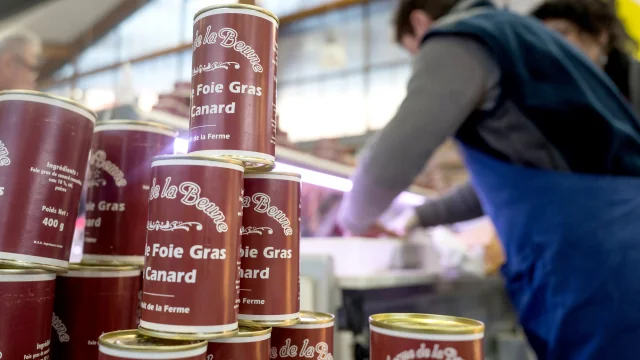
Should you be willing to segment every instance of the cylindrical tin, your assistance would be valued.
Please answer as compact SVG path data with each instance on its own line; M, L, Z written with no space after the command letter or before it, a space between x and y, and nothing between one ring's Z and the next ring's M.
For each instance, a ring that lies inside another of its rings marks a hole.
M299 274L300 264L299 257L300 235L300 175L289 173L273 173L245 174L243 204L243 225L241 229L242 239L240 281L240 297L239 320L243 323L254 323L266 326L288 326L298 322L300 309L299 294Z
M400 359L409 358L483 360L484 356L483 349L484 323L469 319L438 315L414 314L377 314L369 317L370 329L370 360Z
M242 359L261 360L270 360L270 346L271 328L247 327L241 326L237 335L230 338L211 340L209 342L207 354L208 359L223 360L238 360Z
M131 266L108 267L76 265L72 264L68 273L59 276L56 281L56 290L53 321L52 350L53 359L78 360L98 360L98 339L101 334L118 330L135 328L137 324L138 296L141 280L141 271L139 267Z
M25 91L2 91L0 95L0 240L0 262L12 266L39 268L56 272L65 272L68 266L76 218L82 190L82 182L86 167L96 115L91 111L72 101L37 92Z
M54 304L55 274L39 270L33 270L0 268L0 359L44 359L50 357L51 322Z
M334 342L334 315L325 313L302 311L300 313L300 321L298 324L288 327L273 328L271 342L271 359L316 359L333 360Z
M196 14L194 20L193 64L191 87L191 104L189 152L209 155L226 156L242 160L248 168L261 168L267 170L273 167L275 161L277 38L278 19L275 15L259 7L237 4L205 7Z
M194 360L206 360L207 341L187 341L171 340L147 337L136 330L127 330L103 334L99 339L99 360L117 360L140 359L144 360L153 359Z
M166 126L153 122L117 120L96 123L87 178L86 218L83 263L104 264L130 264L143 265L149 192L150 187L151 159L158 155L173 154L173 146L177 132Z
M228 159L187 156L163 156L155 158L152 164L152 187L150 192L147 245L145 255L142 312L140 331L149 336L172 339L198 340L232 336L237 332L237 295L239 287L238 268L242 208L241 199L244 169L239 161Z

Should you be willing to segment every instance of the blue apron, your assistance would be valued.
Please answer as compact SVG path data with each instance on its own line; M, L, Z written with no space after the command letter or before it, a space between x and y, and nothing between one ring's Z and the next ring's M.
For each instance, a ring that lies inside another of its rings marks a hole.
M521 323L539 360L640 359L640 280L637 276L640 272L640 178L603 176L553 172L527 168L502 162L462 144L465 160L486 213L492 218L505 249L507 261L503 268L509 294L519 313Z

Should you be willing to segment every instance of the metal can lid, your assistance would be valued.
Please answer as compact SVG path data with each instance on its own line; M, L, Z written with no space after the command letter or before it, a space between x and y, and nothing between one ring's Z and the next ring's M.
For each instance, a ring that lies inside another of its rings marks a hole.
M247 178L267 178L270 176L275 176L273 177L282 176L288 176L292 177L301 178L302 176L301 174L292 172L279 172L275 171L267 172L249 171L246 175Z
M24 95L38 97L42 97L59 101L76 107L89 113L92 118L90 119L95 123L97 119L97 115L94 111L82 104L78 102L71 99L55 95L37 91L29 90L5 90L0 92L0 99L2 96L17 95Z
M163 155L155 156L152 160L152 164L159 161L170 160L175 160L179 161L184 160L188 161L191 160L196 160L216 162L227 163L227 164L238 165L244 169L243 162L238 160L225 157L199 155L181 154L175 155Z
M298 325L320 324L324 324L331 323L335 320L335 316L333 314L318 312L304 311L300 311L300 321Z
M63 277L125 277L138 276L142 271L141 266L131 265L117 265L113 266L86 264L69 264L69 272L59 275Z
M0 275L39 275L50 274L52 273L44 270L28 268L22 268L14 267L10 266L0 265Z
M150 337L143 335L136 330L125 330L113 332L103 334L99 339L99 345L109 349L140 353L171 353L202 349L207 347L207 341L188 341L163 339Z
M408 313L390 313L388 314L378 314L370 316L369 321L370 325L385 329L411 333L447 335L461 335L480 334L484 333L485 326L482 322L466 318L441 315L420 314Z
M242 325L239 327L239 331L238 334L234 336L237 337L253 337L265 335L270 334L273 330L269 327L264 327L252 326Z
M253 10L267 15L275 20L278 25L280 24L280 20L275 14L270 11L260 7L252 5L244 4L223 4L221 5L213 5L203 8L197 12L194 16L194 20L204 13L211 10L223 8L232 8Z
M128 126L134 126L143 128L158 129L162 130L167 133L171 132L173 137L177 137L179 132L175 129L165 124L158 122L154 121L142 120L135 120L117 119L115 120L101 120L96 123L95 132L101 131L103 128L112 127L116 128L121 127L125 128Z

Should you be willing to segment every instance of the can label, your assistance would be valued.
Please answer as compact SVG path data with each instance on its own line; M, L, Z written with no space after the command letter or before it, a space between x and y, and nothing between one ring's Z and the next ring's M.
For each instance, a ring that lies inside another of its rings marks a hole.
M283 321L299 318L299 284L300 208L300 179L294 176L274 175L247 175L244 182L242 239L240 279L240 320Z
M377 360L431 359L448 360L484 360L483 343L483 334L457 335L420 334L403 332L380 328L370 325L370 360Z
M229 8L220 8L207 11L199 15L194 22L193 63L191 96L189 152L207 151L211 154L256 157L273 161L275 157L277 40L277 24L276 20L256 10Z
M273 328L272 333L270 359L306 360L312 359L319 360L334 360L333 354L334 348L333 342L334 338L334 327L333 322L326 324L301 324L290 327L282 328Z
M32 95L10 94L0 96L0 240L0 259L6 259L66 268L68 264L82 186L95 119L90 113L57 100Z
M253 337L236 337L218 340L209 342L207 353L207 360L238 360L242 359L261 360L270 360L270 334L265 335Z
M135 328L137 324L138 296L141 281L139 269L130 271L84 272L72 272L59 276L56 282L56 292L53 321L52 349L53 359L78 360L98 360L98 338L104 333L125 329Z
M33 359L46 360L51 359L50 349L51 323L54 301L55 275L48 274L40 275L0 275L0 359L21 359Z
M240 241L239 237L242 211L240 198L243 179L243 169L240 165L204 160L158 160L153 163L149 208L148 233L145 260L141 327L151 330L182 333L216 333L237 330L237 292L239 285L237 274Z
M173 153L174 134L171 130L138 125L115 124L98 127L95 131L86 184L88 189L87 193L85 239L83 260L92 261L113 261L125 263L143 263L144 253L151 171L151 157Z

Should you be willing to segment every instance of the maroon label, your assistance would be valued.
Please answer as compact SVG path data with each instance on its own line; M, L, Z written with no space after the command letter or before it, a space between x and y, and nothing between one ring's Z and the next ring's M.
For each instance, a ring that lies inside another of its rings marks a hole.
M88 189L87 196L84 254L82 260L95 261L135 262L137 256L140 263L143 259L146 235L146 223L148 212L148 202L151 172L151 158L157 155L172 154L174 139L172 131L143 125L123 124L110 124L97 126L94 136L86 184Z
M237 337L209 343L207 353L207 360L270 360L270 340L269 335L265 335L266 339L247 338Z
M189 152L202 151L217 151L217 154L253 156L260 156L266 154L272 161L275 154L275 137L277 45L277 28L276 21L267 15L254 10L231 8L220 8L207 11L196 18L194 25L193 58Z
M34 95L10 94L0 96L0 240L0 258L36 263L67 268L82 188L82 180L86 167L94 123L88 117L93 115L77 107L78 112L61 107L76 108L60 101Z
M417 359L460 360L484 360L483 339L452 341L454 340L441 341L413 339L402 337L403 333L395 331L392 332L386 331L384 335L371 329L370 334L370 360L394 360Z
M240 279L240 320L284 321L298 318L299 308L299 297L300 189L299 177L285 175L271 174L267 175L247 175L244 182L242 241Z
M98 338L104 333L120 330L136 328L137 324L138 294L140 285L140 271L134 270L126 272L71 272L64 276L59 276L57 280L53 321L52 349L53 359L78 360L98 360Z
M22 360L33 359L46 360L51 359L50 351L51 321L54 303L55 275L46 274L44 275L0 275L0 359L15 360Z
M152 354L156 356L147 358L140 357L139 358L140 354L135 354L138 356L133 357L113 356L104 354L100 352L98 360L127 360L131 359L142 360L154 360L161 359L184 360L206 360L206 352L201 355L185 357L181 358L169 357L161 357L162 355L166 356L170 354L164 353Z
M243 167L229 163L201 160L186 160L182 158L154 161L152 171L152 187L150 193L148 231L145 261L141 326L151 330L184 333L215 333L235 330L237 326L237 308L236 297L239 284L237 269L240 244L241 208L241 190L243 182Z
M303 326L310 327L315 325L298 325L291 327L273 328L271 340L271 350L270 359L308 360L312 359L319 360L334 360L333 354L334 348L333 344L334 336L334 330L333 323L328 327L322 327L328 324L318 324L316 328L306 328L302 329L296 327Z

